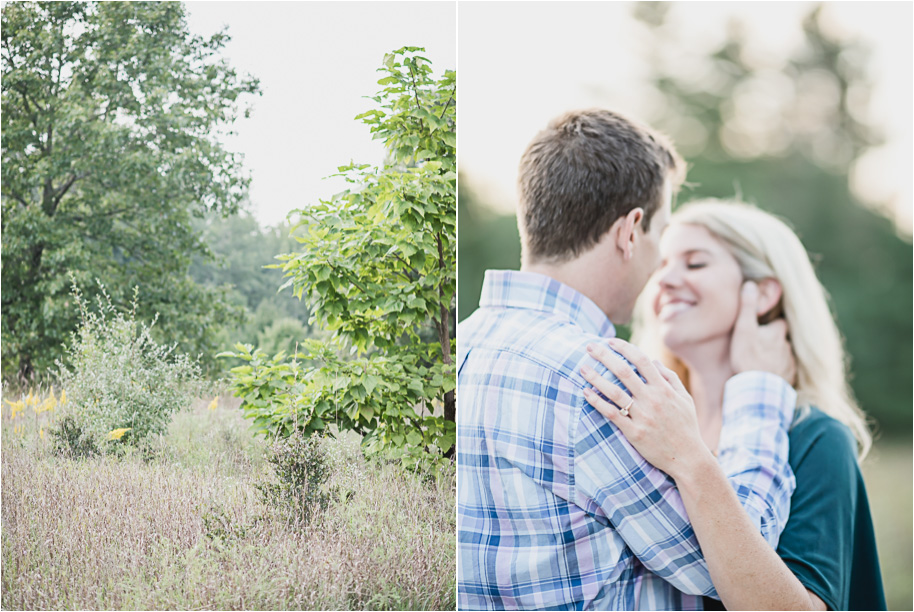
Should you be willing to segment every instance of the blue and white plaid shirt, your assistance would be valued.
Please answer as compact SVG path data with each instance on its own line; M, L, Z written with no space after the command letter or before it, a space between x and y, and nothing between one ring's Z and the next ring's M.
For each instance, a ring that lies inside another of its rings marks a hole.
M613 325L591 300L567 286L542 275L512 271L488 271L478 310L458 327L458 609L574 609L633 610L639 605L641 582L650 587L641 603L665 609L681 603L681 593L716 595L705 563L673 480L641 458L616 427L586 403L582 391L587 384L579 372L585 363L605 376L613 376L586 352L586 344L615 335ZM787 434L797 395L779 376L752 371L733 377L727 384L719 460L744 507L773 547L786 523L794 481L788 465Z

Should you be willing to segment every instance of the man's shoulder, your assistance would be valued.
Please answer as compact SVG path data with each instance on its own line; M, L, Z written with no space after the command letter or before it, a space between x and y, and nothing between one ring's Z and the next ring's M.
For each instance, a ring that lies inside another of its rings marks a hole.
M458 326L458 353L461 367L466 361L471 368L474 362L484 368L484 362L503 359L521 361L535 367L539 367L569 379L579 386L586 384L580 373L580 366L592 360L586 350L588 344L607 340L586 331L569 319L547 312L521 308L481 308Z

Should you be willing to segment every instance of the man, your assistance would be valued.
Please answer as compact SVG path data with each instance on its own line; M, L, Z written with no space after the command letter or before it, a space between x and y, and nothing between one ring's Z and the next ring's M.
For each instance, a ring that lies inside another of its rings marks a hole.
M581 368L586 365L605 375L606 369L587 354L586 345L615 336L614 324L628 322L636 299L659 261L658 242L670 213L672 195L684 179L684 163L664 137L608 110L589 110L560 116L531 142L520 163L518 220L522 244L522 271L488 271L478 311L458 327L458 608L463 609L634 609L639 605L674 607L670 593L715 594L705 563L673 481L639 456L616 427L586 403ZM787 462L786 436L772 433L788 427L797 394L781 378L753 371L730 379L726 411L739 412L740 403L752 405L723 445L743 446L741 464L722 466L745 507L767 540L774 545L786 521L794 481ZM676 588L658 588L654 575Z

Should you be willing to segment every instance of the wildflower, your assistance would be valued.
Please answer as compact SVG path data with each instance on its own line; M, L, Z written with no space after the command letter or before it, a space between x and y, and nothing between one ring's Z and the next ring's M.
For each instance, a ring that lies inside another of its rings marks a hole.
M25 400L25 405L28 406L32 405L37 404L37 397L34 396L32 389L29 389L29 391L28 395Z
M110 431L107 435L107 440L119 440L123 437L125 433L131 430L133 428L121 428Z
M40 428L39 435L41 439L44 439L44 432L43 428Z
M16 402L11 402L7 401L7 403L11 409L11 419L15 419L18 413L24 411L24 401L20 400Z
M67 403L66 391L63 388L59 402L59 405L62 406Z
M40 406L36 406L35 409L36 414L53 410L57 406L57 401L53 394L50 397L44 400L44 401Z
M214 400L208 405L208 409L212 411L216 410L218 403L218 396L214 398Z

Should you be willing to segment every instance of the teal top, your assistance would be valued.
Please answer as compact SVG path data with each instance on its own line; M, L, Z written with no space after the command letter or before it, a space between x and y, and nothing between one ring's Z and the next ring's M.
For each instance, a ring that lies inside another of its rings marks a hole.
M847 427L814 407L800 414L789 434L789 462L796 478L796 489L791 499L791 508L788 522L780 538L777 553L804 586L818 596L832 610L886 610L886 605L873 525L863 479L856 458L856 441ZM706 609L720 609L720 602L705 598Z

